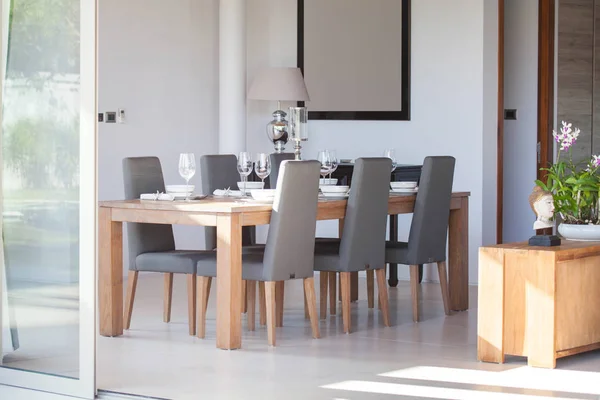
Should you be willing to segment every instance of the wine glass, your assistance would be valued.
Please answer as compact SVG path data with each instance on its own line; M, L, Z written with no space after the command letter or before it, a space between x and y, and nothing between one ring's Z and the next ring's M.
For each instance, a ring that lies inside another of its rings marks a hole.
M255 171L257 175L263 183L263 189L264 187L264 179L269 176L271 171L271 167L270 158L268 154L263 153L259 153L256 160L255 165Z
M331 177L333 172L335 172L337 168L339 163L337 158L335 150L329 150L330 159L331 163L331 168L329 174L329 179L331 183Z
M397 167L396 153L395 149L386 149L384 152L384 157L390 158L392 161L392 167L391 172L393 172Z
M321 150L318 154L317 159L321 164L320 173L324 181L326 175L331 171L332 165L332 164L329 151L327 150Z
M253 169L253 162L249 152L240 152L238 156L237 169L241 177L243 184L243 194L246 195L246 184L247 178L251 173Z
M179 160L179 173L181 177L185 179L186 183L186 191L187 195L186 197L186 201L189 200L189 195L190 193L188 189L190 179L194 176L196 172L196 168L195 155L192 153L181 153Z

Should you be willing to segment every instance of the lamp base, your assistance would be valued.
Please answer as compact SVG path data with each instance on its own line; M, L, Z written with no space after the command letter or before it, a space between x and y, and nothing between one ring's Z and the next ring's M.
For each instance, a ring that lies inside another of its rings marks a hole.
M294 140L295 143L294 148L295 160L301 160L301 148L302 148L300 144L302 142L299 140Z
M282 141L275 141L274 144L275 153L284 153L285 147L285 143Z

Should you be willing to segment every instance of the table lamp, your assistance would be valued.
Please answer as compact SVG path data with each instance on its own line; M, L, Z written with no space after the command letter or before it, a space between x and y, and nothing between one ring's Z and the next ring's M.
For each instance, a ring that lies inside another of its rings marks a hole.
M274 145L276 153L283 153L285 146L289 139L287 115L281 108L281 101L308 101L309 98L303 77L299 68L289 67L272 67L261 70L256 76L248 93L248 99L257 100L277 101L278 105L277 110L272 113L273 120L267 124L267 135Z

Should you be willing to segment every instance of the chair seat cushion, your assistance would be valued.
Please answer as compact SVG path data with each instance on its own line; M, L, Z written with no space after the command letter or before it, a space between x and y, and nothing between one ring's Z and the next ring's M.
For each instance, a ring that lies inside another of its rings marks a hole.
M260 251L258 247L252 249L252 251L247 251L250 250L245 247L242 253L242 279L244 280L263 281L263 261L264 251ZM204 257L198 260L196 268L198 276L213 277L217 277L216 260L216 252L213 252L209 257Z
M318 271L335 272L340 270L340 266L339 245L336 246L334 242L323 242L319 245L315 245L314 266L314 270Z
M196 266L199 260L210 258L214 252L212 251L198 251L174 250L172 251L144 253L137 256L135 262L136 270L140 271L144 271L168 273L177 273L192 274L196 273Z
M386 263L401 264L406 265L410 265L408 258L408 242L396 242L386 241L385 261Z
M315 243L315 252L319 252L320 250L324 250L326 251L330 249L335 249L335 251L339 252L339 249L341 241L339 238L316 238Z

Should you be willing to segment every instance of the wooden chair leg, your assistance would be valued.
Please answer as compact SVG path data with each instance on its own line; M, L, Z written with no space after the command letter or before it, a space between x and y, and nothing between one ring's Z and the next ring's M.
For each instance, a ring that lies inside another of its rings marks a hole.
M198 276L196 279L198 292L196 297L197 305L197 338L205 338L206 317L207 305L210 293L211 283L212 278L208 277Z
M313 338L317 339L320 338L319 326L319 322L317 313L316 302L316 297L314 283L314 277L304 279L304 287L306 295L306 300L308 307L309 316L311 324L312 334L313 332Z
M188 314L189 334L193 337L196 333L196 274L187 274L187 284L188 306Z
M283 319L284 299L284 295L285 281L276 282L275 300L276 308L276 327L283 327Z
M374 277L375 271L371 269L368 269L367 271L366 269L367 286L368 308L370 309L374 308Z
M385 268L375 270L375 273L377 277L378 293L379 300L381 305L381 309L383 317L384 326L388 327L390 326L389 315L389 303L387 287L386 277Z
M329 291L330 311L330 315L336 315L337 310L336 285L336 273L334 272L329 272Z
M328 286L328 282L329 272L319 272L320 286L320 294L319 298L320 304L320 319L326 319L327 309L327 300Z
M247 295L247 315L248 331L255 331L255 321L256 299L256 281L247 281L247 287L246 291Z
M242 303L241 310L242 308L242 313L246 313L247 311L247 281L243 280L242 283L242 296L241 301L242 299Z
M305 319L309 319L309 312L308 308L307 297L306 288L303 288L304 306L304 313Z
M130 329L130 325L132 313L136 290L137 284L138 275L138 271L128 271L128 278L126 298L124 312L124 320L123 325L126 330Z
M171 317L172 300L173 280L173 273L164 273L164 300L163 321L169 324Z
M261 327L266 325L266 309L265 288L265 283L263 282L258 282L259 305L260 323Z
M205 314L206 312L210 295L211 284L212 282L212 277L207 277L208 284L207 282L206 286L207 285L205 292L206 294L205 305Z
M449 296L447 276L446 262L438 262L437 264L441 289L445 313L447 315L451 315L449 301Z
M268 335L268 344L272 346L276 346L275 318L276 320L276 282L265 282L265 289L266 311L266 319Z
M350 333L351 323L351 272L340 272L340 288L342 299L342 314L344 330L344 333L348 334Z
M419 265L410 265L410 276L411 292L413 315L413 321L418 323L419 317L419 299L418 293L419 281L418 283Z

